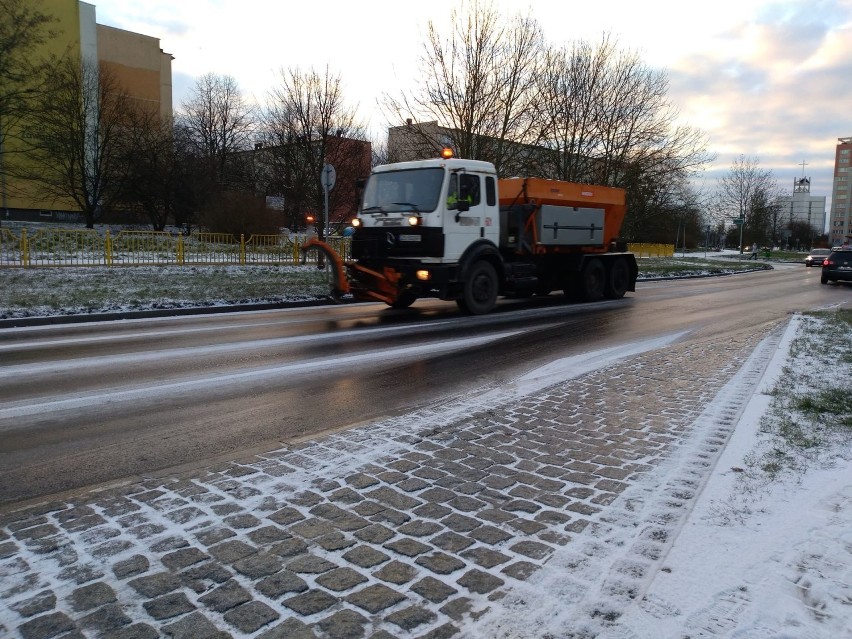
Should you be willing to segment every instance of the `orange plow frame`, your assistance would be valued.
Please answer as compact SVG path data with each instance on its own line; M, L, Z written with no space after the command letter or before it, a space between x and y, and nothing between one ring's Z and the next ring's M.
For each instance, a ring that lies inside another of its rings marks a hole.
M367 268L356 263L344 264L343 259L330 245L314 237L305 242L301 248L302 252L312 249L322 252L333 266L334 287L333 294L338 297L351 292L358 299L379 301L392 305L399 297L398 282L401 274L391 267L385 267L382 272ZM358 280L370 280L370 286L351 286L346 274L347 268L358 273Z

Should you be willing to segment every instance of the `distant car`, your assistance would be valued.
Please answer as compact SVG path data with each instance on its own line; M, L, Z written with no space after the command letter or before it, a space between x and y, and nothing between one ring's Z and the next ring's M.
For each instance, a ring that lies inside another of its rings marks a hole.
M813 249L807 256L804 261L805 266L809 267L816 266L821 266L825 258L829 256L832 251L829 249Z
M822 264L821 283L824 284L840 281L852 282L852 248L834 248Z

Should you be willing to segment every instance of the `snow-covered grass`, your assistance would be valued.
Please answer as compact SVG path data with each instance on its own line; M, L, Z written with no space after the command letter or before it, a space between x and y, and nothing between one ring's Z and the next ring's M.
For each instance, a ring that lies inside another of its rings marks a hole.
M108 267L0 267L0 318L13 318L207 306L313 300L329 296L329 280L325 271L308 264L272 266L172 266ZM639 280L673 277L705 276L772 268L767 263L685 257L639 259Z
M695 277L736 273L759 270L769 270L773 267L765 261L751 261L734 256L724 255L727 259L691 257L641 258L638 261L640 280L646 280L673 277Z
M108 312L310 300L327 297L329 290L325 271L317 269L315 265L295 266L223 266L74 267L16 268L0 268L0 318L79 314Z
M852 438L852 311L837 310L809 314L802 317L802 329L791 345L790 360L771 392L773 400L769 410L760 422L764 445L750 456L750 468L752 479L759 475L772 480L778 475L805 472L809 466L831 464L838 450L847 449Z

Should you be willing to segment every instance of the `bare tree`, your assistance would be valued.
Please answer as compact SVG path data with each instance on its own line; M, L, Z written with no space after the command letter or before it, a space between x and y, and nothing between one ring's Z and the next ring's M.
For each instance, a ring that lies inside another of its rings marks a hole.
M298 68L279 70L280 84L270 92L269 104L264 117L263 150L269 166L268 187L284 197L287 221L291 228L303 226L305 214L312 214L318 222L324 209L324 193L320 178L324 164L331 164L336 170L336 184L329 194L329 224L342 222L353 213L357 204L355 182L358 177L365 177L370 171L370 152L365 126L359 122L355 109L345 103L341 79L327 68L322 74L314 70L304 71ZM319 224L321 237L327 231Z
M525 163L526 150L521 144L534 142L534 106L537 100L536 73L544 46L540 25L532 18L519 15L507 20L487 1L474 0L451 13L453 29L445 39L434 23L430 22L421 63L424 84L413 94L399 97L384 96L384 107L400 123L414 119L421 123L434 122L437 126L413 126L410 130L411 142L419 146L426 155L449 143L460 157L492 161L500 172L512 172Z
M379 140L373 139L371 143L371 167L373 167L391 162L388 151L387 137Z
M677 112L667 100L668 83L664 73L647 68L635 53L621 50L609 35L605 34L597 46L581 41L560 49L551 49L539 78L541 99L536 121L540 122L539 146L547 151L536 154L541 174L555 179L613 185L625 188L628 193L628 213L624 227L625 236L635 241L669 241L688 220L697 230L700 220L696 203L699 195L692 192L688 178L714 158L707 151L703 133L677 123Z
M701 213L704 207L702 197L693 187L685 174L674 172L666 175L646 170L641 163L631 165L625 173L622 187L627 189L629 206L622 229L622 235L627 241L683 244L683 233L688 232L690 241L694 245L702 236L701 229L705 226Z
M771 177L757 188L752 199L751 214L744 227L746 235L761 244L769 244L774 245L779 241L783 230L781 206L778 200L781 195L781 191L776 181Z
M231 76L209 73L198 78L186 102L182 103L182 111L177 118L180 125L186 128L196 148L196 154L207 166L211 182L220 190L239 190L247 188L246 179L239 162L240 154L252 148L252 143L256 125L256 114L254 108L245 101L235 80Z
M755 242L759 243L771 239L766 236L771 203L777 200L778 188L770 170L760 169L758 160L741 155L733 160L730 171L718 180L716 202L716 210L722 215L730 219L738 219L740 226L739 240L740 252L743 253L743 240L749 243Z
M561 178L576 181L586 179L602 184L624 185L628 173L635 173L638 164L642 172L658 178L671 175L676 182L679 176L698 170L714 157L706 151L706 143L701 132L677 123L679 112L668 100L668 80L664 72L647 67L635 52L619 49L609 35L605 34L597 48L580 41L561 57L567 67L560 74L559 57L553 62L550 82L546 82L550 99L543 101L548 129L544 138L564 141L556 147L565 158L558 158L562 166L573 169L572 174Z
M7 207L8 178L16 173L15 168L16 160L26 153L28 146L26 137L22 136L22 121L30 111L33 105L45 93L47 73L51 67L51 60L37 58L38 48L57 34L51 26L56 22L54 17L41 11L29 0L0 0L0 83L0 191L2 211Z
M126 93L111 73L96 62L86 58L80 61L65 57L49 80L52 88L49 98L38 108L31 111L25 123L24 130L32 146L27 164L31 167L26 174L27 178L38 182L48 197L70 200L83 212L87 229L91 227L120 196L126 176L126 168L122 161L122 137L130 102Z
M596 49L584 41L577 42L568 47L548 50L545 64L538 78L540 100L536 118L539 123L538 145L551 152L540 154L541 172L555 179L577 182L591 182L592 167L598 144L598 125L597 121L600 86L606 67L606 60L609 53L609 44L606 40Z
M161 232L170 221L184 224L188 222L202 197L205 174L198 175L199 164L188 132L183 126L175 125L172 117L163 118L157 111L144 107L130 110L127 114L122 139L122 160L127 170L127 177L120 201L122 206L148 219L154 229Z
M810 250L818 240L826 236L815 233L814 229L808 222L800 221L790 221L785 225L788 236L788 247L793 248L800 249L804 248Z
M639 238L644 235L664 236L687 218L698 220L695 194L690 192L688 178L714 159L706 150L706 138L700 131L678 124L678 112L667 99L668 81L664 73L647 67L635 52L621 50L607 33L596 46L582 41L560 48L546 48L538 23L521 15L507 21L490 5L475 1L452 16L454 29L445 39L431 22L421 64L425 80L417 93L396 99L385 96L385 107L399 120L409 122L395 130L397 139L388 151L393 161L401 144L403 156L429 157L448 143L463 157L492 161L500 175L522 174L624 187L628 192L628 228Z

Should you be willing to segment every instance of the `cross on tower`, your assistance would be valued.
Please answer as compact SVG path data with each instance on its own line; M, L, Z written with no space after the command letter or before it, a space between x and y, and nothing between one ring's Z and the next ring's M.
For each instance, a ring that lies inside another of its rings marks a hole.
M804 167L808 165L807 164L804 160L801 164L803 168L802 178L803 176L804 178Z

